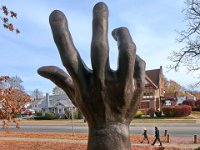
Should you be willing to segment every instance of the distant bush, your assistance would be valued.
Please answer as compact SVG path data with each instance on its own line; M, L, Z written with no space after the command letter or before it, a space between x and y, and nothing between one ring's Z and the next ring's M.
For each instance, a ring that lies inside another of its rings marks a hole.
M75 119L83 119L83 115L81 111L79 110L77 110L77 114Z
M192 107L193 110L195 107L195 100L189 99L186 100L184 100L182 104L184 105L188 105Z
M42 116L42 112L35 112L35 116Z
M134 117L137 118L141 118L143 114L142 111L137 111Z
M158 110L155 112L156 116L157 117L161 117L162 116L162 112Z
M195 106L198 108L200 108L200 100L196 100L195 102Z
M195 107L197 108L191 109L194 111L200 111L200 107Z
M192 110L191 106L186 105L183 105L179 106L163 106L162 108L163 114L167 117L182 117L190 115Z
M43 116L35 116L34 119L37 120L45 120L45 117Z
M148 109L147 114L151 115L150 116L150 117L154 117L155 109L153 108L149 108L149 111Z
M46 114L45 112L45 119L48 120L52 120L56 118L56 115L55 114L51 112L47 112Z
M194 149L196 150L200 150L200 147L196 148Z
M34 119L37 120L52 120L56 118L56 115L55 114L51 112L47 112L46 114L45 112L45 116L35 116Z

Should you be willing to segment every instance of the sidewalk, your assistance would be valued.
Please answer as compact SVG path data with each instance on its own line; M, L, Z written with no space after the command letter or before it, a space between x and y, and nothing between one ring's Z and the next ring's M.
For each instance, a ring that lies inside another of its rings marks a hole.
M76 140L60 139L51 139L47 138L49 139L41 138L23 138L7 137L0 137L0 141L4 141L2 140L9 141L7 140L14 141L31 141L38 142L36 141L41 142L59 142L57 143L61 142L72 143L76 143L87 144L87 140ZM200 144L186 144L170 143L163 143L163 147L172 148L178 148L182 150L194 150L196 148L200 147ZM147 146L154 147L158 147L158 144L156 144L153 146L149 144L132 143L132 146L136 146L147 147Z
M196 148L200 147L200 144L182 144L168 143L163 143L163 147L168 148L177 148L183 150L194 150ZM144 147L145 146L156 147L160 147L159 144L155 144L154 146L147 144L132 144L132 145Z

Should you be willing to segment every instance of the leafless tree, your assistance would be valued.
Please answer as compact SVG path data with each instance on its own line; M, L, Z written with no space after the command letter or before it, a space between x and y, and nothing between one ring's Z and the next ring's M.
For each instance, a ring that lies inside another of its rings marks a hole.
M60 88L61 87L56 86L55 86L52 91L52 93L56 95L61 95L66 93Z
M43 97L44 97L43 94L43 92L37 89L35 89L32 93L31 91L31 96L36 100L38 100Z
M14 76L10 78L7 82L9 82L10 85L13 89L17 89L23 91L25 90L23 84L21 83L23 83L22 79L18 76Z
M22 79L18 76L12 76L14 77L10 77L10 78L5 81L7 82L4 82L4 83L0 85L0 88L5 88L12 87L13 89L17 89L22 91L26 90L24 88Z
M180 67L181 66L186 68L189 73L194 72L200 76L200 50L200 0L186 0L185 2L186 6L183 12L185 12L187 24L186 29L179 32L179 36L177 39L178 42L185 45L178 51L173 51L169 57L169 58L172 62L172 65L170 65L170 69L174 69L177 72ZM199 83L196 84L200 84L200 81Z

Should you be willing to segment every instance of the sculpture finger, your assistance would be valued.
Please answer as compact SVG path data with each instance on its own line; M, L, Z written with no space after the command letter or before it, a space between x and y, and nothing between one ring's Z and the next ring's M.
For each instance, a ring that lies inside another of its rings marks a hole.
M119 77L120 81L124 82L124 86L125 86L131 82L133 76L134 70L134 66L136 54L136 47L127 28L123 27L119 28L118 28L113 31L112 34L114 38L118 43L119 54L118 63L118 68L117 73Z
M49 79L53 82L58 86L64 90L67 94L74 105L76 106L75 98L75 94L73 82L70 76L67 74L61 69L55 66L45 66L38 69L38 74L44 77Z
M146 65L145 61L144 61L137 55L135 60L134 73L133 77L134 79L135 90L132 101L131 102L130 106L127 112L127 115L126 115L128 119L127 120L127 121L131 121L133 118L136 112L138 105L139 107L140 100L142 100L144 85L145 87L145 69ZM134 110L136 111L133 111Z
M144 60L142 60L137 54L135 61L134 74L133 78L135 79L135 83L136 89L140 90L141 91L143 90L145 83L145 74L146 76L145 71L146 64Z
M109 55L108 36L108 9L106 5L102 2L100 2L95 5L93 9L93 29L92 33L93 33L92 37L91 50L91 59L92 63L93 71L98 82L102 83L104 80L105 72L108 70L109 66Z
M69 31L68 26L67 20L65 16L61 11L57 10L56 10L52 12L49 18L49 20L51 27L54 39L55 42L58 48L63 65L64 65L71 76L74 80L75 82L80 83L84 76L87 71L86 65L85 65L80 56L73 43L71 35Z

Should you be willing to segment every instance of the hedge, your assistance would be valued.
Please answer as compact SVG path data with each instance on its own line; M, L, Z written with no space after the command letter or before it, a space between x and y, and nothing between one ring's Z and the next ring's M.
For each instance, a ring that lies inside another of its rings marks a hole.
M184 105L188 105L192 107L193 110L195 107L195 100L189 99L186 100L184 100L182 104Z
M163 114L167 117L182 117L187 116L191 114L192 110L191 106L185 105L181 105L179 106L163 106L162 108Z
M46 113L45 112L45 116L46 120L52 120L56 118L56 115L54 113L50 112Z
M150 116L150 117L154 117L155 109L153 108L149 108L147 112L147 114L151 115Z
M46 115L44 116L35 116L34 119L37 120L52 120L56 118L56 115L54 113L48 112L44 114Z
M161 117L162 116L162 112L158 110L155 112L156 116L157 117Z
M200 108L200 100L196 100L195 105L196 107Z
M196 100L195 103L195 108L193 108L193 111L200 111L200 100Z
M35 116L42 116L42 112L35 112Z
M44 116L35 116L34 119L37 120L46 120Z

